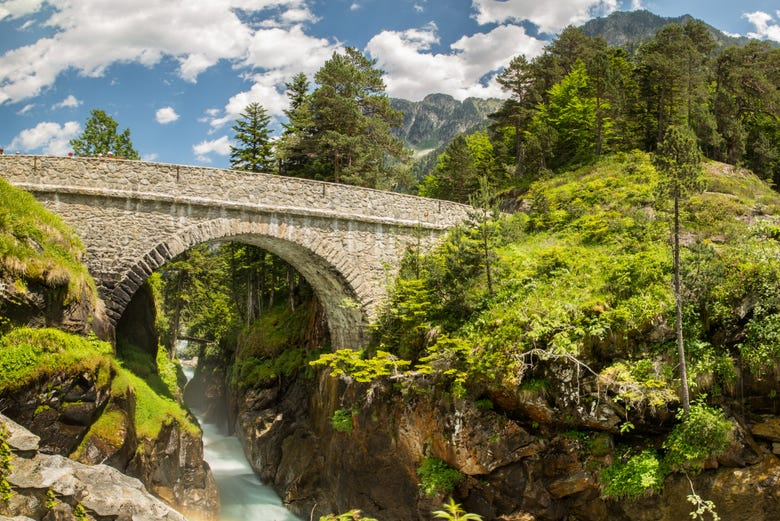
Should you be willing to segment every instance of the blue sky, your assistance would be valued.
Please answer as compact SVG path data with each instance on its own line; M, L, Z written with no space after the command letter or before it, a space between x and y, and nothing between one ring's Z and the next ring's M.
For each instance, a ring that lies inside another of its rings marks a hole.
M692 15L728 33L780 41L780 6L776 0L547 0L249 0L0 0L0 145L7 153L68 154L68 140L79 136L91 109L103 109L131 133L132 141L144 159L164 162L228 167L231 126L244 106L258 101L276 118L287 107L283 84L300 71L311 77L333 53L352 45L376 60L385 74L388 95L417 101L429 93L444 92L458 98L503 96L493 78L516 54L538 55L548 39L564 27L615 11L643 8L664 16Z

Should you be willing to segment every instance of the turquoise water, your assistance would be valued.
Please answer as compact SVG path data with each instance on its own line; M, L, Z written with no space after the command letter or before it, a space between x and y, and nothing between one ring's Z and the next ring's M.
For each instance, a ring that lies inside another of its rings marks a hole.
M224 435L216 424L202 423L204 447L204 458L209 464L219 489L221 502L220 521L302 521L283 506L281 500L271 488L263 484L255 474L247 461L240 443L236 437ZM192 369L183 368L188 380L192 375ZM198 411L193 411L198 417Z

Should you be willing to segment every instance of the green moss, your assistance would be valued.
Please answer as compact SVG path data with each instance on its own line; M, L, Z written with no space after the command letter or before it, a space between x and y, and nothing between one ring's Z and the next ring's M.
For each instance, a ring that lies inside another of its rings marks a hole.
M5 424L0 424L0 501L8 500L12 494L12 489L10 484L7 479L12 470L11 461L11 455L12 457L10 446L6 443L9 435Z
M135 425L138 436L155 438L164 424L176 421L185 429L196 436L200 431L189 415L170 393L157 374L152 361L151 369L137 361L144 359L140 355L135 358L136 368L142 368L143 377L135 373L122 362L118 363L113 356L113 350L110 344L94 339L88 339L53 329L20 328L13 330L0 338L0 392L12 392L34 381L45 380L59 374L76 374L86 371L96 375L98 380L107 382L111 375L116 375L111 382L111 396L120 396L131 392L135 394L136 408ZM114 414L100 420L96 428L105 433L110 433L112 427L118 419Z
M82 440L80 444L71 456L76 459L79 459L83 452L88 441L96 437L116 448L120 448L125 440L124 435L126 431L126 416L124 412L114 409L106 409L100 416L91 426L89 430Z
M163 351L161 364L168 375L167 380L159 374L156 360L134 346L124 345L120 350L120 357L116 376L112 383L112 395L120 395L132 392L135 396L136 407L134 421L136 432L139 437L156 438L164 425L176 422L184 429L194 435L199 435L200 429L177 398L181 393L171 375L175 363L168 360Z
M0 337L0 392L14 391L34 381L45 380L56 374L65 373L71 374L86 371L96 374L100 371L108 370L112 360L112 348L110 344L94 339L87 339L55 329L17 328Z

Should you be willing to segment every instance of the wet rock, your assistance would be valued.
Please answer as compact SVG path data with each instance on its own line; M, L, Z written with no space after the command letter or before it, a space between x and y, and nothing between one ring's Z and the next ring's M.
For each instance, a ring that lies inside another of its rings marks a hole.
M757 437L767 439L774 442L780 442L780 417L774 416L766 417L762 421L751 426L750 430L753 435Z

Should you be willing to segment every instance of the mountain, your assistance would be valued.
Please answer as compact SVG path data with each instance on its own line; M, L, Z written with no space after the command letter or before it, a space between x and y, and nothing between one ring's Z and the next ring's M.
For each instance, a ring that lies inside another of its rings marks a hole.
M672 24L684 24L695 18L687 14L677 17L662 17L645 10L639 10L630 12L618 11L613 13L606 17L592 19L580 27L587 36L593 37L602 36L610 46L618 46L632 52L642 43L651 39L660 28ZM709 25L705 24L710 31L718 48L744 45L751 40L744 37L733 37Z
M487 128L490 114L496 112L502 104L502 100L470 98L460 101L447 94L430 94L420 101L411 101L395 98L391 99L391 106L404 114L402 125L393 133L415 152L416 161L413 169L418 178L424 177L435 165L438 155L454 137L460 134L467 134Z
M421 101L416 102L395 98L390 100L392 107L404 113L403 124L394 134L408 146L418 152L428 152L448 143L458 134L467 133L486 128L488 121L488 115L500 109L502 100L469 98L459 101L446 94L430 94Z

